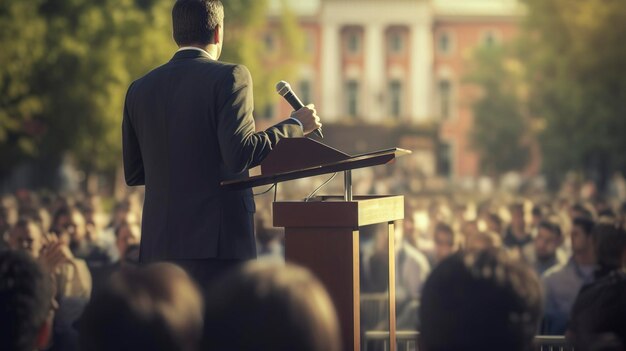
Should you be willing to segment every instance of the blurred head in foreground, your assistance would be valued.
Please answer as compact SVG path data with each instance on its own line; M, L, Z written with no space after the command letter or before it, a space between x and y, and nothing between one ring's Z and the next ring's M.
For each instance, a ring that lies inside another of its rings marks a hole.
M87 306L79 322L80 342L82 350L112 350L129 351L146 350L181 351L196 350L199 342L202 329L202 299L198 290L183 270L171 264L160 263L141 268L122 270L112 276L108 285L99 294L95 295Z
M291 265L283 265L261 261L247 263L239 269L222 278L207 295L204 335L204 349L217 351L232 350L262 350L285 351L291 350L314 351L337 351L341 348L338 321L332 302L320 282L306 269Z
M420 315L421 325L421 346L427 351L478 350L484 351L497 350L531 350L533 339L541 314L541 300L540 283L532 270L521 263L510 258L504 251L494 249L474 252L461 252L446 259L434 270L426 282L422 295Z
M23 351L41 350L45 348L52 332L52 323L56 303L53 299L53 293L49 279L32 257L23 252L17 251L5 251L0 253L0 348L8 350Z

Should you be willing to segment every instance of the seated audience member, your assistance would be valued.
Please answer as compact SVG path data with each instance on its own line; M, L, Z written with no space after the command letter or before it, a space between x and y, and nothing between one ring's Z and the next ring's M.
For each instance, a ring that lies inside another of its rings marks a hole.
M160 263L141 268L121 270L112 276L107 286L92 297L78 323L80 345L83 350L100 351L118 350L123 351L154 350L173 351L190 351L197 350L201 336L203 303L200 292L184 271L178 267L167 263Z
M337 351L341 349L338 321L332 302L320 282L306 269L288 264L286 266L270 262L250 262L220 279L209 292L206 298L206 317L204 331L204 350L222 351L231 350L245 351L258 350L287 351L295 350L308 351Z
M622 351L626 349L626 232L621 229L617 229L612 233L621 237L614 237L613 243L617 251L621 251L621 258L620 267L612 271L602 278L583 288L580 292L572 309L572 315L568 331L568 335L577 350L585 350Z
M548 220L542 220L537 227L537 235L534 240L535 257L534 262L534 268L538 275L540 276L549 269L560 264L564 261L558 249L562 243L563 237L560 226L557 222Z
M580 217L573 220L570 239L573 253L569 260L546 271L542 280L545 298L544 318L542 328L542 333L548 335L564 335L572 306L581 287L592 282L596 265L593 240L594 222L586 218Z
M53 298L53 292L48 275L43 271L34 259L24 252L14 251L1 251L0 256L0 346L1 350L23 351L42 350L46 348L52 331L52 323L56 303Z
M434 265L439 263L449 256L455 253L461 249L462 241L461 235L453 230L449 225L441 223L436 226L434 233Z
M67 241L57 240L55 236L44 237L42 231L32 220L20 219L13 228L9 235L9 245L12 249L17 250L25 251L40 262L45 269L54 274L56 289L59 298L66 297L77 297L88 298L91 292L91 276L85 262L75 258L67 245ZM61 237L65 236L67 234L62 234Z
M421 328L420 341L424 351L478 350L482 351L519 350L531 350L534 336L541 314L541 291L539 281L531 269L508 256L504 250L486 250L477 252L461 252L449 257L437 266L427 281L423 292L420 312Z

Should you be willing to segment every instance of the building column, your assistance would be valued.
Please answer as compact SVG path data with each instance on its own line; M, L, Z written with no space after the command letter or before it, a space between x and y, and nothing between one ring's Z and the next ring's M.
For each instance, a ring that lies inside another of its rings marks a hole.
M326 121L330 122L338 119L342 113L340 109L342 95L340 89L342 78L340 72L340 55L341 49L339 37L339 26L335 24L323 24L322 41L324 49L322 52L322 62L321 66L322 70L322 93L321 91L322 102L320 110L320 115L322 122Z
M430 21L424 20L412 26L411 31L411 99L411 114L414 122L423 122L432 117L432 109L431 102L433 101L432 86L433 50L431 23Z
M385 59L386 49L384 45L384 27L380 24L369 24L364 27L365 33L365 44L364 48L365 70L364 94L362 95L364 99L362 112L366 120L373 122L382 120L386 117L385 98L387 87L385 76Z

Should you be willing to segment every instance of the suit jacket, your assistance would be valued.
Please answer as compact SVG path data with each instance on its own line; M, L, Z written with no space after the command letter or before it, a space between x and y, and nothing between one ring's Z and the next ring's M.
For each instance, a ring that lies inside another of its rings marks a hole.
M140 258L142 262L161 260L223 258L228 259L245 259L255 257L256 251L253 230L253 217L255 206L251 190L228 191L219 187L222 180L241 178L248 175L248 169L259 164L281 138L303 136L303 131L296 121L290 119L257 133L252 115L253 107L252 80L246 66L223 63L213 60L205 53L198 50L183 50L176 53L170 61L132 83L127 92L122 128L123 136L123 158L126 183L131 186L145 185L145 198L143 212Z

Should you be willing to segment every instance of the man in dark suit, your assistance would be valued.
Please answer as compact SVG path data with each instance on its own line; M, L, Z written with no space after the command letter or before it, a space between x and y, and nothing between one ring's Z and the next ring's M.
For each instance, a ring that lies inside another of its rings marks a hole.
M131 186L145 185L140 262L169 261L181 265L204 287L217 274L242 261L256 256L253 228L254 202L251 190L228 191L220 188L220 181L246 177L250 168L259 164L282 138L303 136L320 127L320 121L312 104L293 113L290 118L261 132L256 132L252 113L253 109L252 80L246 66L218 62L222 47L224 10L220 1L200 0L180 0L175 3L172 13L174 39L180 48L169 62L155 69L131 84L126 95L123 123L123 156L126 183Z

